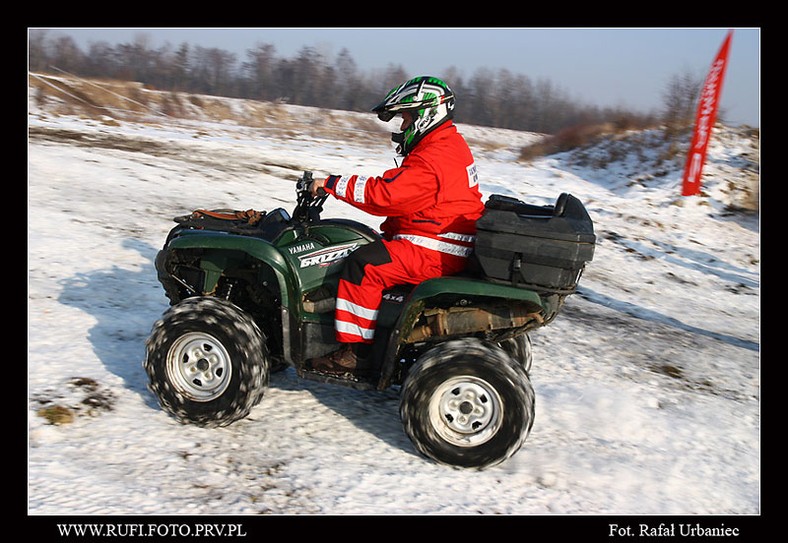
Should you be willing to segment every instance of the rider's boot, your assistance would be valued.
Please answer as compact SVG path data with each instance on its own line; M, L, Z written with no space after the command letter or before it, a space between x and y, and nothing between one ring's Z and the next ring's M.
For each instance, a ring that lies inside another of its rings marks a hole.
M369 354L369 345L361 344L347 344L338 350L325 356L310 360L310 365L313 370L322 373L334 375L352 375L356 377L362 377L368 375L372 369Z

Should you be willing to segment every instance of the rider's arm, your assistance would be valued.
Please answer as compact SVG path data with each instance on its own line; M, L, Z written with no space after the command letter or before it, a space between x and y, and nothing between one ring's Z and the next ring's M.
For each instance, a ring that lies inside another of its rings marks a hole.
M436 204L439 186L437 177L429 167L417 165L404 165L401 167L389 170L381 176L369 177L358 175L341 176L333 174L320 182L323 189L337 198L373 215L386 216L394 216L410 214Z

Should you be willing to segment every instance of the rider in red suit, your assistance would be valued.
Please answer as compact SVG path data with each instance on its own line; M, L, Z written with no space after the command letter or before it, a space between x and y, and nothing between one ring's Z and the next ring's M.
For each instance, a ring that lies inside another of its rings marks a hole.
M371 214L388 218L381 224L382 238L357 250L347 258L339 281L335 315L336 339L345 345L335 353L310 361L315 370L330 373L363 373L369 346L372 342L383 291L395 285L419 283L430 278L456 274L465 268L475 240L476 222L483 211L475 163L470 149L452 121L454 94L445 82L433 77L417 77L390 91L384 100L372 110L383 120L388 121L398 114L402 115L401 132L393 134L392 140L399 144L397 150L404 158L401 166L387 171L378 177L332 175L312 184L313 195L321 188L335 197Z

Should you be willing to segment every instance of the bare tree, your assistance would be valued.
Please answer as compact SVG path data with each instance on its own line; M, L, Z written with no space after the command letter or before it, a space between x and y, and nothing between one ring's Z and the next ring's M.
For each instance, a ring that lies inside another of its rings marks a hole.
M174 91L183 91L189 88L190 80L190 47L188 43L182 43L175 52L172 57L169 79L170 84L168 88Z
M703 82L701 78L686 71L672 77L667 84L662 96L662 119L669 134L689 128L693 122L697 102Z
M43 71L47 70L50 56L47 50L48 36L46 30L33 29L29 31L28 52L28 68L32 71Z
M276 51L275 46L271 44L257 44L254 49L247 51L247 60L243 63L242 68L245 75L246 87L246 93L249 97L262 100L274 100L277 96L276 83L275 79Z
M236 55L217 48L205 48L197 46L194 52L194 74L202 86L201 92L209 94L232 96L235 94L234 75L234 69L236 61Z
M69 35L55 38L50 56L50 61L48 64L66 72L71 72L79 70L84 64L84 55L75 42Z

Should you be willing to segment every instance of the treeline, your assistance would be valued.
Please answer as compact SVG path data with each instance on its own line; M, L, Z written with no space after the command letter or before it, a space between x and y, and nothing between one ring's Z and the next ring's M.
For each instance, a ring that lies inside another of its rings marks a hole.
M242 59L228 51L183 43L177 46L152 47L143 33L132 42L113 46L105 42L92 42L86 51L81 50L70 36L50 35L46 30L31 30L29 37L29 70L54 73L59 71L86 77L101 77L137 81L155 89L268 101L281 101L293 104L352 111L368 111L394 86L417 74L408 73L400 64L364 72L359 69L349 52L344 49L333 59L317 48L305 45L292 59L279 56L274 45L262 43L247 51ZM547 80L532 81L528 76L505 70L479 69L467 77L454 66L440 73L428 74L443 78L451 85L457 96L456 120L461 123L554 134L572 126L609 123L622 128L646 127L656 123L655 114L581 104Z

